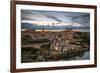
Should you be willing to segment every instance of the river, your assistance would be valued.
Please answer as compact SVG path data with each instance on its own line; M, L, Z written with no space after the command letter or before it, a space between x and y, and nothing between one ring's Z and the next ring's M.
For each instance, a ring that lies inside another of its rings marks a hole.
M77 57L74 58L74 60L86 60L90 59L90 51L86 51L82 57L77 56Z

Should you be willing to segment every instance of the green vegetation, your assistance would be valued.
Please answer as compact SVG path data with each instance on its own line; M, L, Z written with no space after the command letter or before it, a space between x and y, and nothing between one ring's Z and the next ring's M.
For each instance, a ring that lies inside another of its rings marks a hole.
M21 38L21 43L22 45L27 44L32 44L33 42L32 38L28 35L22 35Z
M75 40L73 41L74 40L70 41L71 44L80 45L83 47L86 47L83 45L87 45L89 47L88 45L90 45L90 37L89 33L84 33L86 32L80 33L82 32L76 32L73 38Z
M38 48L27 47L25 48L21 48L21 62L30 62L35 61L35 60L37 57L37 52L39 51Z
M50 49L50 45L52 44L45 44L47 45L42 45L41 48L46 49Z
M23 35L22 33L21 40L22 45L34 44L35 42L35 44L38 43L38 44L41 43L50 42L50 40L48 39L40 39L34 40L28 35Z

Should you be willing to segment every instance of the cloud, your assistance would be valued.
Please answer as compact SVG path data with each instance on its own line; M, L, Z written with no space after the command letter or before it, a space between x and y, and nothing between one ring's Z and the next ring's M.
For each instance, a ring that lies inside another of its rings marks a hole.
M49 22L53 22L51 23L49 24L52 25L53 25L54 22L55 25L60 24L59 25L61 24L61 26L64 25L64 26L67 25L65 26L70 27L75 28L73 27L77 28L75 27L80 28L85 28L89 29L90 25L90 14L88 13L84 13L80 12L82 13L78 12L68 12L54 11L48 11L34 10L21 10L21 21L23 22L32 23L32 25L35 25L31 22L39 22L43 21L46 22L44 21ZM70 26L66 26L68 25L67 22L68 24L69 22ZM48 22L47 24L44 24L48 26ZM55 23L56 21L56 24Z

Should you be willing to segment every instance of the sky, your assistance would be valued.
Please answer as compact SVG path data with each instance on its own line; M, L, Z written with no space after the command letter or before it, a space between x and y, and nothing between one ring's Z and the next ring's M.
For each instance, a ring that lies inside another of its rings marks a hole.
M72 28L74 27L77 28L81 28L79 29L84 28L89 29L90 25L90 13L84 13L80 12L82 13L76 12L68 12L64 11L66 12L56 11L49 11L35 10L21 10L21 24L23 29L26 28L24 29L29 28L31 28L32 25L35 27L36 26L43 26L47 27L48 25L48 27L52 26L63 27L67 27L65 28L69 27L73 27ZM28 25L31 25L31 26L28 27Z

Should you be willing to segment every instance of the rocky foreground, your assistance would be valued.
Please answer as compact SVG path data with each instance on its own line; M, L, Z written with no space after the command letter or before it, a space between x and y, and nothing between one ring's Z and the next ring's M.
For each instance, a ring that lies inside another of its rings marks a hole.
M90 36L89 32L69 31L63 31L57 32L59 31L55 32L57 31L53 32L47 31L41 31L25 30L27 31L22 31L22 32L21 36L22 34L21 40L22 40L21 44L22 42L21 51L21 59L22 63L25 62L23 63L28 62L42 62L53 61L57 61L64 60L62 61L69 60L75 60L75 57L81 57L83 56L85 52L90 50Z

